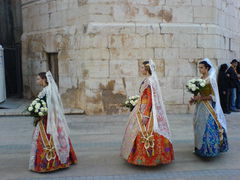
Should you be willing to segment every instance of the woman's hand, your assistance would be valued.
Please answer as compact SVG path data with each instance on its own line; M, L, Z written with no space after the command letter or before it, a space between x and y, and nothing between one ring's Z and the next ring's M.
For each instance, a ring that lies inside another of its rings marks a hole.
M194 101L192 97L189 102L190 105L194 104Z
M190 106L191 105L202 100L201 97L202 96L195 96L191 98L189 102Z

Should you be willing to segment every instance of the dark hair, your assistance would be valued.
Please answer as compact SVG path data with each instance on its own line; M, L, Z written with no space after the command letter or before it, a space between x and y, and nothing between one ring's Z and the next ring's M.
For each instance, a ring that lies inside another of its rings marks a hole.
M211 65L209 65L206 61L202 61L198 64L203 64L205 67L206 69L207 67L208 71L211 69Z
M231 64L236 63L237 63L239 62L235 59L234 58L231 62Z
M152 73L150 68L149 61L145 61L142 63L144 66L146 71L151 75Z
M228 65L226 64L222 64L221 66L220 64L219 72L224 72L228 69Z
M41 72L37 75L41 76L39 77L47 82L45 83L49 83L47 81L46 72Z

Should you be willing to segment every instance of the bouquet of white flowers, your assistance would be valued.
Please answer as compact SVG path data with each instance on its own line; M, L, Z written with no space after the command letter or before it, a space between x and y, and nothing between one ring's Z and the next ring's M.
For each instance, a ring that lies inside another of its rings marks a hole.
M46 115L47 115L48 110L46 101L44 99L36 98L30 105L27 109L28 112L30 112L31 116L35 117L34 121L34 125L36 125L40 118L41 117L45 116Z
M140 97L139 95L135 95L137 96L132 96L130 97L125 101L124 106L129 108L131 112L136 105Z
M196 96L201 90L203 88L206 86L206 81L203 79L197 78L199 79L193 79L189 80L186 86L189 92L190 92Z

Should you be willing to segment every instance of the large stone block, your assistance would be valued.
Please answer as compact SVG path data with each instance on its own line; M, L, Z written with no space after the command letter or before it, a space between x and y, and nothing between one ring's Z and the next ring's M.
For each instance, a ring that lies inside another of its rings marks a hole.
M40 17L41 15L45 15L49 13L50 13L49 10L49 4L46 2L42 2L44 3L39 4L39 11Z
M73 85L71 77L67 76L60 75L59 78L59 86L60 88L63 87L67 89L71 89L74 85Z
M98 33L105 34L122 34L135 33L135 24L133 23L100 23L92 22L87 25L85 29L86 29L85 32L89 34L94 34Z
M162 33L182 33L197 34L202 32L202 26L200 24L184 23L185 24L181 23L160 23L161 34Z
M167 0L148 0L150 1L142 0L128 0L128 3L130 3L134 5L139 5L152 6L165 5L165 1Z
M214 49L210 48L212 49L204 49L204 57L212 58L216 58L217 59L222 58L226 59L227 58L226 51L227 50L218 49Z
M121 60L125 59L125 60L142 59L147 59L152 58L154 57L153 50L152 48L144 48L138 49L122 48L111 48L110 51L110 55L111 59L116 60Z
M165 76L170 77L178 77L191 76L196 75L196 72L197 68L196 64L188 61L189 60L181 59L165 59Z
M164 102L166 103L164 104L183 104L183 89L171 89L162 87L161 89Z
M79 39L75 42L78 44L79 42L79 48L107 48L108 46L108 37L107 35L91 34L85 34L80 37L80 34L77 38Z
M152 24L148 24L136 23L136 33L141 35L156 34L160 34L160 25L157 23Z
M144 48L146 46L145 43L145 36L136 35L122 34L112 34L114 35L110 35L108 41L108 47L111 48L128 48L126 47L133 48Z
M37 23L33 23L33 30L44 30L48 29L50 25L49 20L49 15L47 14L45 14L40 16L34 17L34 19L32 20L39 22Z
M197 46L197 35L195 34L191 34L175 33L177 34L173 34L173 40L172 47L191 48L196 48Z
M190 6L192 3L192 1L190 0L166 0L166 5L169 6L167 5L172 6L184 6L182 7L186 6ZM196 0L192 0L194 1Z
M83 70L84 76L86 78L108 78L109 76L109 60L93 60L91 61L87 61L81 62L81 66Z
M106 113L111 114L116 113L114 114L121 112L121 104L125 102L126 98L123 81L121 79L105 79L105 80L101 82L101 81L96 82L95 80L91 79L87 82L89 83L88 87L91 87L91 84L97 84L99 85L98 89L95 90L91 88L90 89L86 89L86 95L88 104L94 105L98 105L102 107L102 111L98 112L93 112L97 109L88 109L89 113L91 112L98 113ZM105 85L106 81L107 80L107 85L106 83Z
M223 36L215 35L198 35L197 47L204 48L220 48L224 49L225 45L224 41L224 37Z
M146 41L146 46L148 47L152 47L156 48L161 47L161 48L170 47L172 46L173 38L172 34L149 34L148 36L147 34Z
M56 7L57 11L60 11L65 10L69 8L69 4L70 2L74 2L77 0L57 0L56 3Z
M88 16L87 19L89 22L100 22L105 23L114 22L113 16L110 14L98 14L100 15L96 14L92 14Z
M203 48L180 48L179 51L179 57L182 58L201 58L205 57L203 55Z
M138 76L138 61L136 60L128 61L130 60L121 60L117 61L111 60L110 63L110 76L111 78L124 77L134 77Z
M192 6L202 6L202 0L192 0Z
M110 54L108 49L104 48L92 48L88 49L81 49L75 52L78 54L78 58L82 59L83 60L97 60L108 59L110 58Z
M125 87L126 94L129 98L129 96L139 95L140 92L139 91L140 86L141 82L145 79L143 78L145 77L139 76L135 77L123 77L122 80Z
M51 13L49 17L49 20L50 28L54 28L63 26L65 24L66 14L65 14L62 12L58 11L58 12Z
M179 48L155 48L154 50L154 54L155 56L154 57L158 59L162 58L166 58L175 59L173 58L178 59L179 57Z
M173 15L172 21L178 23L188 23L193 22L193 8L191 6L185 7L187 6L181 6L179 7L171 7L172 11L172 17Z
M213 7L194 7L194 23L214 23L212 24L216 23L217 19L217 9Z
M178 114L193 113L193 109L192 111L190 106L189 108L189 105L185 105L175 104L177 105L171 104L166 104L166 109L169 114Z
M107 3L105 4L101 4L95 5L97 4L92 4L88 5L88 12L92 13L90 14L103 15L110 15L114 12L112 12L113 10L113 6L111 4L107 4Z

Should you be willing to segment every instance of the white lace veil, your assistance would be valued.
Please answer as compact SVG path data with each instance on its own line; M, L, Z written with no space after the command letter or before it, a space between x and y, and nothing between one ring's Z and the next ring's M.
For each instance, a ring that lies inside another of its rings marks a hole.
M69 156L70 147L69 142L69 130L64 113L64 109L62 103L59 92L58 93L58 88L56 84L50 71L49 70L46 74L48 85L46 89L47 100L48 110L47 132L47 133L52 135L55 148L55 149L60 161L63 163L66 163Z
M151 73L151 76L149 78L152 94L152 107L154 122L154 131L165 137L170 141L171 141L171 135L169 127L168 119L167 118L166 111L164 105L162 96L159 82L156 71L156 67L152 59L150 59L149 62L150 67L152 75Z
M215 108L214 108L217 115L218 120L221 124L223 128L227 131L227 125L226 120L221 107L220 102L218 87L216 77L216 69L212 63L208 58L204 58L203 61L206 61L211 67L209 71L208 72L208 76L212 87L214 92L216 104L215 103Z

